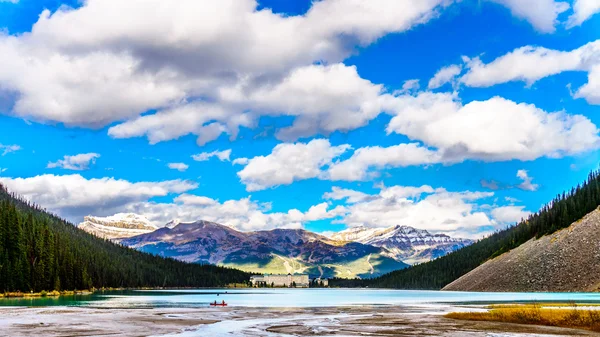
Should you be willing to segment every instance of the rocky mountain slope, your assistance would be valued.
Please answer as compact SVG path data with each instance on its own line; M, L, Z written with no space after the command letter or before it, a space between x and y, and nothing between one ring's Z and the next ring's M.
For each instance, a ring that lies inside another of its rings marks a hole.
M547 291L557 292L568 291L600 291L600 210L596 209L569 227L537 239L532 239L516 248L485 263L446 286L443 290L474 291Z
M102 238L107 239L112 239L125 238L143 234L150 233L158 229L157 227L153 225L143 216L131 213L121 213L106 217L99 217L89 216L85 217L83 222L78 225L78 228Z
M331 238L334 240L345 242L357 242L386 249L386 255L410 264L426 262L437 258L464 247L473 243L473 240L454 238L444 234L432 234L425 230L421 230L406 226L393 226L393 227L382 229L377 229L362 227L354 227L335 234Z
M205 221L199 221L192 223L181 223L172 228L161 228L153 232L117 241L127 246L146 252L190 262L208 263L232 267L247 271L270 273L307 273L312 276L331 277L373 277L408 266L387 256L382 248L355 242L338 243L320 235L303 230L283 229L253 232L240 232L227 226Z

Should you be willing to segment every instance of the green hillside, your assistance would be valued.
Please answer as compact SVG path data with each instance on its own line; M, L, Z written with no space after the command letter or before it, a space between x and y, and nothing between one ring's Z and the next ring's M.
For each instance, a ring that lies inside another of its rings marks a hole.
M569 226L574 222L582 218L600 205L600 172L592 172L584 183L558 196L539 211L517 225L496 233L471 245L432 261L387 274L373 280L333 280L331 284L337 286L363 286L408 289L440 289L477 267L489 259L515 248L533 238L538 238Z
M0 292L15 291L68 290L108 287L214 287L234 283L246 282L249 278L249 274L238 270L207 265L189 264L136 251L95 237L78 229L71 224L9 193L0 184Z

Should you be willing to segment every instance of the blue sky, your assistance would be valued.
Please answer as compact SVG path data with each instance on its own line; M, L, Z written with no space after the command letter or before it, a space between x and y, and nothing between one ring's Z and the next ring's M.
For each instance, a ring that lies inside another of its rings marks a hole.
M22 0L0 2L0 54L5 56L0 69L0 183L76 223L86 215L106 216L123 212L140 213L159 226L175 218L181 221L212 220L244 230L299 227L320 232L338 231L350 226L386 227L398 224L475 238L515 222L584 179L599 163L600 91L600 7L595 0L560 1L536 0L517 2L504 0L474 1L285 1L100 1L71 2Z

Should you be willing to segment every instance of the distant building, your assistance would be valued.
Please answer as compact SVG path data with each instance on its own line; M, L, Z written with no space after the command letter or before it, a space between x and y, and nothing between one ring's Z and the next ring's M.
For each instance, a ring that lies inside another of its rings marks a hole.
M328 279L324 278L326 279L317 278L316 281L318 285L319 283L319 286L327 287L329 286L328 283Z
M308 275L304 274L292 275L293 274L281 275L270 275L266 274L261 276L253 276L249 279L254 287L259 287L263 286L270 287L286 287L309 288L309 280Z

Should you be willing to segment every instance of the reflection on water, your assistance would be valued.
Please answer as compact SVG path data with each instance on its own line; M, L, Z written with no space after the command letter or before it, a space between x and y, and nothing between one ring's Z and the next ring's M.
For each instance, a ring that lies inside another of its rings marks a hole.
M247 307L315 307L361 305L396 305L450 303L478 303L529 302L565 302L574 301L578 303L600 303L600 294L596 293L474 293L464 292L418 291L374 289L201 289L197 290L175 290L113 291L99 292L89 295L64 296L56 298L10 299L0 299L0 306L88 306L114 308L175 307L205 307L214 301L226 301L230 306Z

